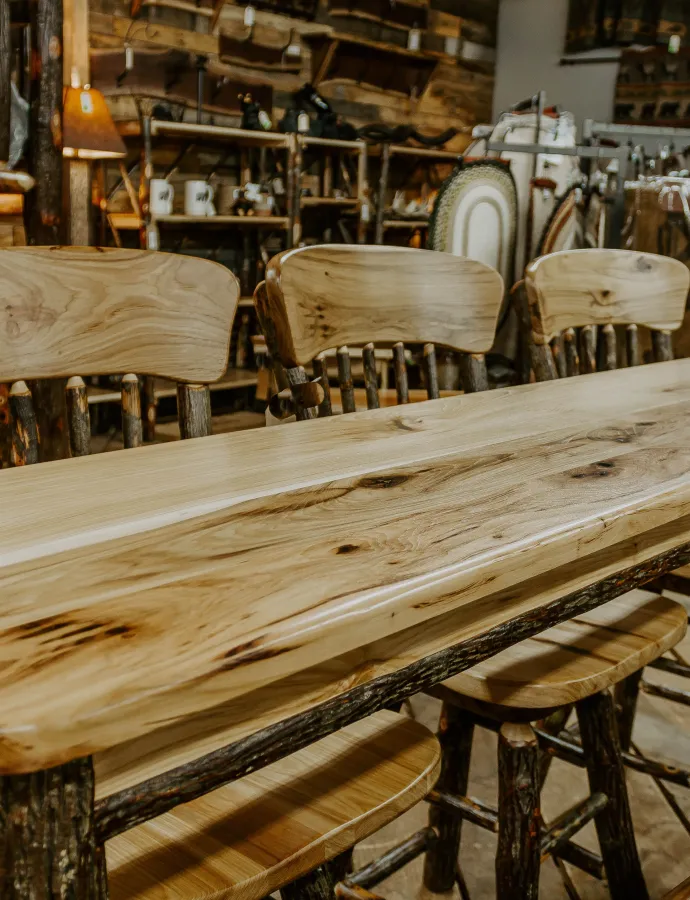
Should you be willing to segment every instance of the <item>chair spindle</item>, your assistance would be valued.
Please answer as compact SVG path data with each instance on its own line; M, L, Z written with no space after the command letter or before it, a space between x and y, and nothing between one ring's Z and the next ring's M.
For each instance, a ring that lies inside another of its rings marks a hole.
M329 417L333 414L327 363L326 356L322 354L314 359L313 366L314 378L319 380L324 392L324 398L318 409L318 417L321 418Z
M178 418L180 430L181 439L190 439L208 436L212 433L210 391L207 385L192 385L179 383L177 387L178 411Z
M89 406L86 386L82 378L75 375L68 380L66 388L66 399L70 452L72 457L88 456L91 452L91 426Z
M367 405L368 410L379 409L380 405L374 343L369 343L363 347L363 367L366 393Z
M613 325L609 323L602 327L603 355L603 365L604 371L614 371L617 367L617 347L615 330Z
M673 357L672 340L670 331L658 331L656 330L652 332L652 340L654 359L657 362L671 361Z
M402 342L397 342L393 348L395 377L396 383L397 401L400 405L409 403L409 388L404 345Z
M577 348L577 343L576 334L573 328L569 328L563 333L564 343L564 350L566 367L566 377L572 377L579 374L580 366L579 358Z
M356 408L354 390L351 368L351 361L348 346L343 346L337 350L337 358L339 385L341 394L342 410L344 414L352 413L356 412Z
M10 408L12 416L12 434L11 463L14 467L39 463L39 435L35 411L31 393L25 381L18 381L13 384L10 391Z
M141 446L143 442L143 430L141 414L141 398L138 377L134 374L128 374L123 377L121 386L122 392L122 426L125 449L133 449Z
M429 399L438 399L440 396L438 378L438 372L435 345L432 343L426 343L423 352L425 374L426 378L427 394Z
M564 335L561 334L551 340L550 345L552 354L556 368L558 378L565 378L567 374L567 367L565 355L565 348Z
M580 331L580 368L581 374L590 374L596 372L596 326L588 325L582 327Z
M484 354L476 354L464 353L461 355L462 377L463 386L466 393L471 393L487 391L489 389L488 376ZM545 346L546 353L551 356L549 348ZM554 378L558 376L554 374Z
M626 343L627 365L631 367L640 365L639 340L638 329L637 325L633 324L626 327Z

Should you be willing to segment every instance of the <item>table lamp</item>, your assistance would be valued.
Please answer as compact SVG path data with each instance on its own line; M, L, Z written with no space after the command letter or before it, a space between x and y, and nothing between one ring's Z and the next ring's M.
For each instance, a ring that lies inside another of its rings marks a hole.
M90 163L95 160L121 159L127 155L123 140L117 130L102 93L88 85L80 86L78 73L73 71L71 87L65 88L63 100L63 157L70 161L69 169L70 199L70 244L75 245L89 245L90 239L91 185Z

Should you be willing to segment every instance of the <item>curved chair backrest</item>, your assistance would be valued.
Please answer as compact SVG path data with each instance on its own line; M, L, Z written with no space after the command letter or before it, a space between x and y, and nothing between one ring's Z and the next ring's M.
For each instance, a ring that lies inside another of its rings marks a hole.
M596 370L596 326L603 326L604 369L616 368L617 361L615 325L627 326L626 354L629 366L639 364L637 325L645 326L652 330L655 358L660 361L671 358L670 334L682 325L690 282L690 271L679 261L653 254L623 250L588 249L559 252L537 259L526 268L525 284L529 305L533 365L538 379L543 380L563 374L585 373ZM580 329L579 358L575 340L575 328ZM563 353L558 347L561 333L565 339ZM547 347L552 341L556 359Z
M393 346L399 402L406 402L407 391L403 342L424 343L429 397L437 396L434 345L467 352L475 377L467 379L478 389L487 384L483 355L493 344L498 315L503 296L503 280L495 270L483 264L448 254L405 248L374 246L325 245L289 251L273 258L266 269L266 283L258 288L255 299L270 352L285 370L301 418L310 418L309 405L314 402L314 393L300 386L308 382L303 367L316 358L316 368L326 386L320 354L331 348L341 347L338 358L344 412L353 411L347 344L366 344L363 355L368 408L378 407L373 341ZM322 405L321 414L327 414L331 407Z
M13 437L15 465L38 460L38 438L27 379L70 378L67 392L72 455L88 454L88 405L83 375L123 375L123 427L126 447L142 443L138 374L164 377L178 382L182 436L194 437L209 432L208 384L221 378L227 367L231 328L240 293L237 279L229 270L213 262L187 256L122 249L39 247L0 249L0 382L13 383L9 401L17 424Z

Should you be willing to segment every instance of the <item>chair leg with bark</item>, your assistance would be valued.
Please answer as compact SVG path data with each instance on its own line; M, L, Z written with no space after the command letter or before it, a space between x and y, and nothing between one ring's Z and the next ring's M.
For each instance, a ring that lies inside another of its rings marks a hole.
M463 796L467 793L472 743L475 725L472 718L459 708L444 703L438 735L442 750L442 768L436 790L456 796ZM425 858L424 881L426 888L435 893L451 891L457 879L457 863L461 836L462 818L439 806L431 805L428 824L438 832L438 841L428 850Z
M601 692L577 703L578 718L590 786L593 793L598 792L605 794L609 802L595 820L612 900L647 900L648 896L636 845L626 786L625 773L613 701L609 692Z
M539 750L536 735L529 725L504 724L499 734L498 755L498 778L499 796L498 809L499 829L496 862L496 883L498 900L511 900L518 897L522 900L537 900L539 891L540 857L540 802Z

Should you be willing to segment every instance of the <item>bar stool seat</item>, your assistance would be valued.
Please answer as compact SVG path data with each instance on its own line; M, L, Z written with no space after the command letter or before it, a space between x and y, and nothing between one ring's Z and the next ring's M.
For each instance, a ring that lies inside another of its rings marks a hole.
M440 769L440 748L436 737L419 723L385 710L344 729L284 759L120 835L106 843L110 900L163 900L205 898L259 900L350 848L422 800L435 785Z
M432 692L451 703L457 695L504 707L538 711L571 704L609 687L643 668L681 640L687 628L687 611L678 603L660 596L653 598L642 592L633 592L510 648L443 683Z

